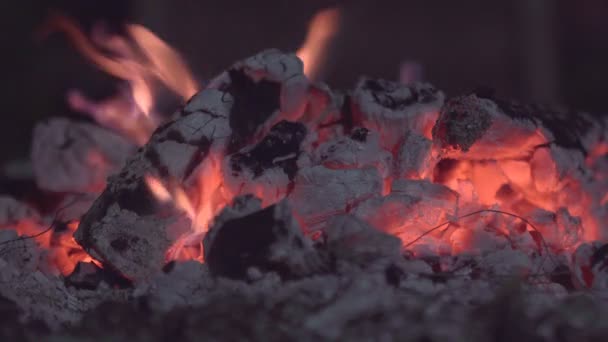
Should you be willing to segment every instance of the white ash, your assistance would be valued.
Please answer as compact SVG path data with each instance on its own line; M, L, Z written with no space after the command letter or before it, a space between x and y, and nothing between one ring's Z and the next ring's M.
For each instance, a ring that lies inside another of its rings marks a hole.
M0 195L0 227L4 227L17 224L22 221L27 220L36 221L40 219L40 216L36 210L25 204L20 202L13 198L5 195Z
M302 219L306 230L316 230L322 228L327 220L335 215L347 213L351 207L368 198L381 194L383 185L382 179L376 168L350 169L330 169L323 166L316 166L300 170L294 181L294 188L288 198L298 218Z
M436 119L444 100L444 94L428 83L415 83L411 85L406 85L384 80L378 80L363 78L358 83L353 93L352 98L353 113L358 124L380 133L385 148L393 150L407 131L412 130L420 134L425 134L432 126Z
M88 235L79 237L95 243L88 251L93 257L104 262L108 266L117 270L122 274L135 281L144 281L160 271L165 264L165 254L172 242L167 235L166 229L176 218L161 219L150 216L142 216L130 211L120 208L116 203L109 206L105 215L98 221L93 222L89 228ZM187 231L188 226L182 228Z
M3 259L14 267L24 272L35 272L39 268L43 258L43 251L39 249L35 241L31 239L20 238L17 232L12 229L2 228L4 229L0 229L0 259Z
M58 192L77 192L98 191L104 187L108 176L117 172L131 153L135 150L135 146L125 138L103 128L87 123L73 122L65 118L54 118L45 123L40 123L34 128L31 155L36 182L43 189Z
M366 268L377 263L383 264L383 258L390 262L400 259L401 253L401 242L397 237L385 233L371 226L364 221L352 215L341 215L333 218L328 222L327 228L323 231L324 235L324 248L339 265L336 266L338 270L345 267L357 266L362 268Z
M432 176L432 172L437 159L433 156L432 141L421 134L411 131L406 133L402 143L400 145L395 163L395 169L394 176L398 179L427 179Z
M355 128L349 136L341 136L320 145L315 151L313 157L313 163L322 165L331 169L356 169L368 167L376 167L383 179L391 175L392 167L392 155L381 147L380 137L377 133L364 128Z
M47 276L38 271L24 270L20 269L20 263L14 264L6 261L0 256L0 295L10 299L17 303L23 315L23 320L40 319L52 328L58 329L62 324L69 323L75 323L84 311L80 301L65 288L59 278L51 276Z
M137 298L141 298L145 297L153 310L157 310L161 312L167 312L175 308L190 306L194 307L199 306L207 301L206 294L213 287L214 280L210 274L207 266L196 261L188 261L171 264L170 270L158 274L147 282L141 284L133 290L133 296Z

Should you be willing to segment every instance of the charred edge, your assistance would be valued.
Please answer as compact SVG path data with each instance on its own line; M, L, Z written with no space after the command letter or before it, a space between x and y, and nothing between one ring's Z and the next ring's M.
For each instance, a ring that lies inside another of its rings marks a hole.
M211 141L207 138L203 136L196 146L199 147L197 151L192 157L188 163L184 172L182 181L187 179L194 171L199 164L208 156L211 146Z
M246 75L244 71L231 68L228 72L231 81L225 90L233 96L234 100L229 119L229 123L233 133L230 139L227 150L229 154L237 151L245 145L252 137L259 127L271 117L275 111L280 110L280 98L281 86L278 82L263 80L256 82Z
M160 177L164 179L168 178L170 175L168 168L168 167L163 164L160 158L160 154L155 150L152 148L148 148L150 149L147 149L144 155L145 157L157 171Z
M384 80L367 79L363 84L362 88L369 91L374 99L375 102L384 107L395 110L402 110L416 103L427 104L436 101L438 92L434 87L425 87L418 89L415 87L410 87L397 83ZM393 96L390 93L402 87L407 87L411 96L400 98Z
M251 170L256 178L262 175L265 170L276 167L281 168L288 176L292 181L298 169L297 164L298 157L301 152L301 145L307 134L306 126L300 123L281 121L272 127L269 133L251 151L243 153L239 152L230 157L230 162L231 168L235 175L241 172L245 169ZM276 159L282 157L292 155L294 156L278 161Z
M601 123L595 122L588 117L572 110L561 110L554 108L531 104L523 104L513 101L507 101L496 97L494 90L486 90L483 88L479 88L474 91L478 97L494 101L503 112L512 119L521 120L525 120L534 124L540 124L554 135L555 139L554 144L566 148L577 149L586 154L587 152L582 143L582 139L593 126Z
M68 276L64 280L65 285L79 289L92 290L96 290L100 283L104 282L113 287L123 289L132 287L134 283L108 268L100 268L96 265L92 263L87 263L79 262L73 272ZM84 268L89 267L93 271L88 273Z
M117 193L112 193L111 195L115 203L119 205L121 209L128 210L142 216L152 215L156 212L157 206L157 201L144 181L140 179L136 183L135 187L131 189L123 189Z
M594 126L594 122L574 111L561 111L555 108L541 107L543 106L521 104L514 102L509 102L501 100L494 100L502 111L508 116L513 119L526 120L535 123L540 122L541 125L552 133L555 139L553 144L566 148L577 149L586 154L587 152L582 143L582 139L589 131Z
M281 276L289 278L293 276L286 265L268 261L271 245L277 241L277 235L275 231L275 226L285 224L274 219L275 205L241 218L230 220L220 227L210 247L206 258L210 271L215 274L235 279L241 279L246 278L248 268L257 267L264 271L277 271Z
M369 134L369 129L360 127L353 130L352 131L350 137L353 140L358 141L363 143L367 141L367 138Z
M345 95L342 107L340 111L342 123L343 127L345 131L351 131L354 126L354 117L352 109L352 97L349 95Z
M608 244L604 244L606 245L601 246L598 250L594 252L591 258L591 267L595 266L601 262L606 263L608 260Z

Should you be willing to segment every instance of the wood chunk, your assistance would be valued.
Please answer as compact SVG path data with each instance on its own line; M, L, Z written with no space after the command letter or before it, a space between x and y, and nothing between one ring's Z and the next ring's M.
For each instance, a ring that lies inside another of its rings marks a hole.
M389 177L392 169L392 154L381 147L380 138L378 134L365 128L357 128L352 131L350 135L338 137L320 145L315 151L313 157L313 163L322 165L331 169L355 169L369 167L375 167L383 178Z
M238 279L246 279L253 268L263 272L273 271L287 278L299 277L316 271L320 264L320 258L312 247L312 241L303 236L302 232L296 220L292 216L291 209L286 201L282 201L277 204L271 206L240 217L224 220L214 225L204 240L205 260L210 270L214 275Z
M98 192L105 186L107 177L119 171L127 158L135 150L135 146L128 140L108 130L88 123L71 121L65 118L53 118L47 122L38 124L34 127L31 155L33 168L37 184L44 189L56 192Z
M407 131L411 130L423 135L430 137L430 130L437 117L444 100L444 94L428 83L416 83L409 85L378 79L379 80L364 78L359 81L352 95L352 109L357 124L380 133L385 148L393 150Z
M302 221L307 231L321 229L329 218L333 216L346 213L358 203L368 198L381 194L383 185L382 179L376 168L350 169L330 169L323 166L316 166L300 170L294 181L294 188L288 198L296 214Z

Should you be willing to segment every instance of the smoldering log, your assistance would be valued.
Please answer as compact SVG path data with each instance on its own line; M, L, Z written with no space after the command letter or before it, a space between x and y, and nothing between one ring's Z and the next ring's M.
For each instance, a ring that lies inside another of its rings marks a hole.
M155 177L163 182L188 182L201 164L217 162L210 155L222 151L231 132L229 124L230 95L217 90L210 89L201 91L185 106L178 118L158 128L148 143L131 158L119 174L109 179L108 186L83 217L75 236L76 240L94 257L121 274L133 280L141 280L147 278L160 270L165 263L165 252L172 242L167 232L167 226L173 222L178 222L183 215L176 211L162 219L157 218L159 203L148 187L145 177ZM189 226L185 223L182 229L187 230ZM180 153L173 153L177 147Z
M294 55L281 53L276 50L268 50L237 63L210 83L208 88L198 93L175 115L174 120L159 127L145 146L129 159L121 172L110 179L107 187L83 218L75 236L76 240L94 257L129 279L137 281L145 279L160 271L165 261L165 252L173 241L166 231L169 224L181 231L189 230L189 226L180 210L159 213L158 202L149 189L146 179L152 176L167 187L175 184L187 190L194 186L199 172L206 170L220 170L223 155L232 152L237 152L247 144L252 144L262 139L272 125L283 119L297 119L306 110L308 82L302 71L302 63Z

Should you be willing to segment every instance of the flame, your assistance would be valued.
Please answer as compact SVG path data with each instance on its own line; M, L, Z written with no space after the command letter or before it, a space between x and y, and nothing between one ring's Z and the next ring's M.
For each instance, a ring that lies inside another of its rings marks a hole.
M159 82L186 101L198 91L199 87L182 57L166 43L152 32L141 25L131 24L126 25L127 37L106 33L101 26L94 26L91 37L87 37L75 22L68 17L56 13L50 18L42 33L46 35L54 31L60 31L65 33L79 52L96 66L107 73L126 82L127 86L111 98L100 102L92 101L76 89L69 92L67 99L73 109L89 114L101 124L120 131L140 145L145 143L160 121L160 115L154 112L155 104L154 98Z
M56 223L49 228L42 225L37 221L33 219L24 219L19 222L13 227L21 239L32 237L36 244L44 251L43 258L51 272L58 272L65 276L71 274L79 262L91 262L97 265L102 268L102 264L86 253L73 237L73 234L78 227L79 221L72 221L68 222L59 229Z
M187 260L192 259L202 261L203 252L201 238L208 231L209 227L218 211L231 201L233 196L222 190L223 180L220 164L221 159L210 154L196 172L192 181L187 183L192 191L187 191L186 186L175 183L166 185L157 177L150 175L145 176L146 183L151 192L159 202L172 204L177 209L186 215L191 224L189 232L179 237L167 252L167 260Z
M303 61L305 74L309 79L314 80L319 77L320 70L327 58L329 48L336 36L340 27L341 14L339 9L335 8L331 8L319 12L314 16L309 25L309 29L305 41L296 53L299 58Z

